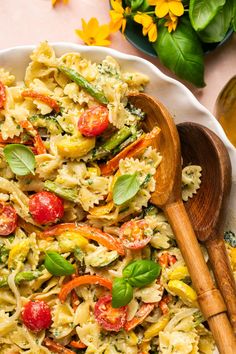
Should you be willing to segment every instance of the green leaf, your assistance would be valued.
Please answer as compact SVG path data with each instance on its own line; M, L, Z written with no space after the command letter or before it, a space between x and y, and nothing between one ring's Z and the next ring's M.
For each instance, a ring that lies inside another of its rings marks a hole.
M142 4L144 0L132 0L130 1L131 3L131 9L134 11L138 9Z
M233 14L232 23L234 31L236 32L236 3L234 0L233 5Z
M233 5L231 1L232 0L226 0L226 2L224 6L213 19L207 27L202 31L198 32L198 34L203 42L210 43L215 42L219 42L223 40L230 26L233 14Z
M46 269L52 274L56 276L70 275L74 273L75 273L75 269L71 263L69 262L63 257L58 253L53 251L50 251L46 252L46 255L44 263Z
M181 78L186 80L192 83L198 87L204 87L204 68L203 53L200 41L196 33L192 28L188 18L182 18L175 32L169 33L166 27L162 26L159 28L157 41L153 45L154 48L161 62L168 68Z
M139 190L140 186L140 184L137 177L137 173L133 173L135 174L126 174L118 177L113 189L113 199L116 205L121 205L135 196Z
M115 308L121 307L126 305L132 300L133 296L133 289L131 286L125 279L121 278L115 278L112 288L112 307Z
M154 281L159 275L161 270L161 266L157 263L153 261L149 260L138 260L133 262L132 262L126 266L123 270L123 276L129 283L131 285L135 287L142 287L147 285Z
M222 8L226 1L227 0L190 0L189 9L189 15L192 26L196 31L203 30L211 21L216 15L221 8Z
M8 144L3 150L4 155L13 173L17 175L22 176L27 175L31 173L35 175L34 171L36 162L35 161L35 157L32 151L27 147L23 145L19 144Z

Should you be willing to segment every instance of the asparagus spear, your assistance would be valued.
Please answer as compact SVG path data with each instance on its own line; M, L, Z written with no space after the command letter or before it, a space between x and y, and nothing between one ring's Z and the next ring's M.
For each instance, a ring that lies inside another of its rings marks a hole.
M103 104L108 104L108 101L103 92L95 87L95 86L91 84L80 74L74 70L63 66L61 66L57 68L79 86L83 88L85 90L93 97L98 101L102 103Z
M49 191L54 193L60 197L64 199L69 201L76 202L78 201L78 194L77 190L72 188L68 188L62 187L54 182L48 180L44 182L44 188Z
M99 159L103 158L108 155L111 151L115 149L128 138L133 134L136 134L137 130L136 131L136 127L129 127L125 126L111 136L103 145L98 148L94 150L93 156L93 159Z
M29 281L33 280L37 278L41 275L41 273L37 271L32 271L34 272L19 272L15 277L15 283L18 285L20 282L25 281ZM1 277L0 280L0 288L3 287L8 286L8 284L7 277Z

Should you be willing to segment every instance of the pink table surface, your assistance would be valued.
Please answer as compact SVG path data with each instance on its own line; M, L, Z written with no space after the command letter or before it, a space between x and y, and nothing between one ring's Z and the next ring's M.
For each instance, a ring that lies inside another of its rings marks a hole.
M81 18L88 20L92 17L97 17L100 23L107 23L109 20L109 0L70 0L68 5L64 5L62 1L53 9L50 0L2 0L0 3L0 26L1 30L0 43L0 49L18 45L31 44L37 44L41 41L45 40L52 41L64 41L82 44L82 42L76 35L74 30L81 27ZM205 57L205 77L206 87L202 89L197 89L190 85L187 85L202 104L214 114L214 104L218 94L223 86L232 76L236 74L236 33L226 43ZM145 55L128 43L128 42L120 32L111 35L112 42L111 47L125 53L136 55L149 60L169 76L177 77L161 65L159 60Z

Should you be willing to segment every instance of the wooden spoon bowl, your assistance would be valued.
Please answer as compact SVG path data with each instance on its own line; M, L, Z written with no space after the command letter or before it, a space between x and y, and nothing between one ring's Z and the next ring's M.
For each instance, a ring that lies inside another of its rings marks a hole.
M138 108L141 108L147 115L144 127L148 131L152 130L155 126L159 126L161 131L156 140L152 139L151 145L159 151L163 158L155 176L156 180L156 188L152 195L151 202L163 210L175 234L176 240L184 258L192 279L193 284L198 296L198 302L205 318L207 319L218 348L221 354L235 354L236 343L232 328L226 314L226 307L222 297L218 289L216 289L207 266L205 262L199 245L186 211L184 207L181 195L181 169L182 171L181 162L180 143L177 129L171 116L164 106L158 101L143 93L129 97L129 101Z
M185 206L197 237L200 241L204 242L207 248L211 263L217 282L225 301L228 311L229 317L236 335L236 287L231 267L229 261L223 238L224 233L225 215L228 198L230 193L232 174L231 164L228 152L223 143L217 135L207 128L195 123L183 123L178 125L178 129L181 143L181 149L183 160L183 165L186 166L190 164L199 165L202 167L201 187L196 194L185 203Z

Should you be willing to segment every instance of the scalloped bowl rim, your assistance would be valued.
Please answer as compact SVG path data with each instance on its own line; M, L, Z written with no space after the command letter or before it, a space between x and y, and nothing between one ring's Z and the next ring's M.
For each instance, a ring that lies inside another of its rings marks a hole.
M162 72L153 64L147 60L134 55L126 54L114 49L104 47L92 46L88 47L88 46L81 45L68 42L49 42L50 45L53 46L56 51L64 52L71 51L76 51L85 54L100 53L104 56L106 55L110 55L119 60L135 62L140 64L141 63L158 77L165 82L175 86L178 90L181 93L189 99L186 99L185 104L190 104L210 120L205 121L205 124L201 122L204 125L215 131L220 137L223 141L229 151L230 155L235 154L235 149L226 136L221 126L214 116L201 104L189 89L180 82L168 76ZM18 52L27 53L31 53L38 45L22 45L20 46L15 46L0 50L0 66L3 66L1 62L2 57L8 57L8 55L15 54ZM171 107L172 101L172 97L169 102L164 100L160 98L163 95L159 94L158 97L166 106L175 118L176 118L175 110ZM11 68L13 73L14 75L14 70L15 69ZM153 81L151 77L150 82ZM189 121L193 121L190 118ZM137 71L136 69L132 71ZM4 65L5 66L10 66L8 65ZM142 72L146 70L140 71ZM148 91L148 89L144 91Z
M226 146L230 155L233 171L233 180L236 181L236 150L227 138L221 126L214 116L201 104L188 88L178 81L161 72L158 68L148 61L133 55L126 54L114 49L94 46L89 47L68 42L48 42L59 55L68 52L75 51L80 53L84 56L94 61L104 58L107 54L118 60L122 68L126 70L137 71L147 74L150 78L150 82L145 91L157 98L166 106L174 118L176 123L187 121L197 122L213 130L222 140ZM0 67L4 67L10 70L17 78L22 75L23 71L30 60L29 55L38 45L22 45L0 50ZM228 223L236 227L236 215L232 209L230 213ZM233 191L231 191L231 208L234 204L234 211L236 204L232 201L232 197L236 192L236 184L233 182ZM154 86L154 81L156 86Z

